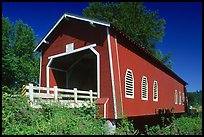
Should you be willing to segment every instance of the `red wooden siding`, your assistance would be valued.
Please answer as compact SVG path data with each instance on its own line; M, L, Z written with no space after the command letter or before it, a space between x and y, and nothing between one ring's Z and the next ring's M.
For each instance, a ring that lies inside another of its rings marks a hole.
M117 47L116 47L117 45L114 37L111 34L110 39L110 44L111 42L110 47L111 45L112 59L113 68L114 76L114 80L115 92L116 104L117 118L122 118L123 113L122 106L123 108L122 103L122 98L120 86L119 73L119 69L118 62L119 64L119 59L117 55L118 54L117 51Z
M67 20L62 20L49 36L45 39L51 44L47 45L44 42L41 46L42 52L41 81L41 86L46 87L46 67L48 63L48 57L58 54L66 52L66 45L74 42L74 49L81 48L93 44L97 45L94 49L99 53L100 61L100 98L98 104L101 108L99 112L103 113L103 106L100 102L100 99L108 99L106 106L106 119L114 119L114 107L116 107L117 118L122 118L123 113L124 114L129 117L133 116L150 115L154 115L157 108L158 109L170 109L174 107L176 113L184 112L184 105L175 104L175 90L180 91L186 95L185 91L184 83L181 79L152 58L148 56L139 48L134 48L132 43L117 32L115 29L109 28L110 34L110 39L107 39L107 32L106 27L99 25L92 26L89 22L77 20L78 19L71 19ZM57 86L62 88L66 88L66 73L62 71L58 71L51 69L49 71L49 87ZM134 98L125 98L125 75L127 69L132 69L134 80ZM148 83L148 100L141 100L141 88L142 76L146 76ZM153 101L153 83L155 79L158 84L158 102ZM113 98L112 82L114 82L114 89L115 97ZM113 79L111 76L111 68L113 71ZM82 75L82 76L86 77L90 74ZM85 64L90 65L87 60ZM78 79L80 74L76 73ZM110 45L108 45L108 40L110 40ZM63 64L63 60L58 61ZM110 65L110 60L111 58L112 64ZM64 60L69 58L68 55ZM113 103L115 98L116 104ZM75 57L79 57L77 53ZM89 73L91 73L91 69L89 69ZM109 53L111 50L111 57ZM55 63L56 66L60 64ZM94 70L93 66L92 70Z
M73 43L74 43L74 49L80 48L88 45L96 43L97 45L95 48L100 55L100 96L101 98L105 97L109 98L109 100L107 106L108 107L107 118L114 118L113 103L111 80L110 71L110 67L108 49L108 44L107 39L106 28L100 27L102 26L92 27L88 24L90 23L84 22L74 21L70 20L69 22L62 22L62 25L58 25L60 26L54 31L53 32L52 36L48 37L47 40L52 44L48 45L50 46L42 45L43 54L42 54L41 85L46 87L46 68L48 61L48 57L54 55L65 52L66 50L66 44ZM53 75L52 70L50 70L50 87L56 86L56 84L55 79Z
M99 110L97 114L97 117L102 117L107 118L107 114L108 110L107 101L108 103L109 98L99 98L96 102L96 104L99 108ZM105 117L104 115L105 113Z
M100 98L109 98L109 100L107 104L107 116L105 117L112 119L114 119L113 99L112 92L111 78L110 71L110 66L108 50L108 43L107 38L104 42L104 43L103 47L99 46L98 46L95 48L98 52L99 50L100 56ZM105 34L106 36L106 33Z
M122 93L122 97L124 109L124 114L128 116L150 115L156 114L155 113L155 109L159 109L159 108L163 109L175 107L175 112L184 112L184 105L175 105L174 98L175 89L176 90L181 91L182 94L183 92L184 86L174 79L156 67L154 66L143 58L134 53L125 47L129 45L123 45L122 47L122 44L126 44L125 42L118 39L118 51L119 57L120 71L121 77ZM133 71L134 79L134 99L129 98L125 98L125 75L127 67ZM148 100L141 100L141 86L142 76L146 76L148 81ZM158 102L154 102L153 99L153 81L157 79L158 85Z

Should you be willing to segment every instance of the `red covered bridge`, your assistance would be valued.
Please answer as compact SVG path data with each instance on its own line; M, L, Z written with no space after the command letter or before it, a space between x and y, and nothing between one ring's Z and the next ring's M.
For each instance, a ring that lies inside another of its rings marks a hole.
M45 87L50 87L57 86L64 89L71 89L76 88L80 90L91 90L97 94L97 105L101 106L100 108L100 112L106 119L120 119L124 113L128 117L151 115L155 115L159 109L169 109L174 108L174 113L182 113L185 111L186 99L186 87L187 83L140 46L136 44L127 36L116 28L111 24L102 21L90 19L75 15L65 13L56 23L38 45L34 51L41 53L40 70L40 86Z

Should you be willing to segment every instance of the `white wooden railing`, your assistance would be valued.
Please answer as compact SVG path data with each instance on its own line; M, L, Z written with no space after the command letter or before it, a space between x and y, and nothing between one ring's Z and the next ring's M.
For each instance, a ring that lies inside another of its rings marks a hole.
M85 100L89 101L88 100L92 103L93 103L93 100L97 98L97 92L93 92L92 90L87 91L77 90L77 88L71 89L62 89L55 86L53 88L41 87L33 86L33 84L29 84L28 87L26 84L26 89L28 89L28 92L26 92L26 96L29 96L30 101L32 107L34 104L34 99L39 98L45 100L52 100L61 102L65 101L64 102L68 101L76 104L76 103L80 103L85 101ZM45 93L43 93L39 91L43 91L43 90L47 92ZM37 90L39 92L33 92ZM52 92L52 93L50 92L51 90Z

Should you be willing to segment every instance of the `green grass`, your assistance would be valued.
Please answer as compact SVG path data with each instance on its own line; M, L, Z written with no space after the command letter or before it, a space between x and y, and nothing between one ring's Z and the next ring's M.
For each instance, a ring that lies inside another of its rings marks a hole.
M42 104L43 108L41 109L35 109L30 106L27 98L23 98L22 96L16 97L12 97L5 92L10 89L2 87L3 91L2 98L2 134L5 135L104 135L108 133L105 127L106 121L104 118L95 118L97 111L97 107L93 105L89 104L90 107L88 108L84 106L79 108L67 108L60 105L56 103L46 104ZM123 132L130 134L129 125L130 124L125 118L118 127L119 127L115 134L119 134ZM15 91L10 91L10 93L17 94Z
M84 106L80 108L72 108L74 109L64 107L57 104L53 103L49 105L43 104L43 109L37 109L31 108L28 102L28 99L21 96L17 97L12 97L5 93L9 90L10 93L19 94L14 91L12 91L8 88L2 87L3 92L2 93L2 134L5 135L104 135L108 133L105 127L106 120L102 118L95 118L97 111L97 107L90 104L90 107L88 108ZM191 115L184 115L179 118L173 117L173 122L163 127L159 127L159 125L150 127L147 127L146 135L202 135L202 114L198 114L194 115L190 114ZM125 118L117 122L116 130L115 135L127 135L140 134L137 129L134 129L132 122L127 120L129 119Z
M76 135L74 134L81 135L79 134L86 135L100 135L105 134L105 130L104 126L105 120L101 118L102 119L93 118L94 116L92 111L95 111L95 107L93 106L89 108L83 107L79 109L72 109L63 107L53 103L49 105L44 104L42 109L34 109L30 107L26 99L21 97L17 98L12 98L7 94L3 94L3 100L2 123L2 134L7 135L45 135Z
M147 132L147 135L202 135L202 114L200 113L196 114L186 114L178 118L173 117L173 122L168 125L163 126L165 127L160 127L159 125L155 126L149 127L146 132Z

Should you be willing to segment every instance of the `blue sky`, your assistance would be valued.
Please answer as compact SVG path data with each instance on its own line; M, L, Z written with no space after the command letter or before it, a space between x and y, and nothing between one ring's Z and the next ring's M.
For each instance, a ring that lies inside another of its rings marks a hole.
M172 70L179 76L186 81L190 85L187 85L187 91L194 91L202 89L202 2L143 2L147 9L154 10L158 10L160 18L165 18L166 22L165 36L163 38L162 43L158 43L157 46L164 54L171 52L173 53L171 59L174 63ZM8 17L11 22L15 22L16 20L21 19L25 23L32 27L38 37L37 36L37 41L40 41L52 27L61 16L66 12L82 15L83 9L90 4L87 2L36 2L2 2L2 14L4 17Z

